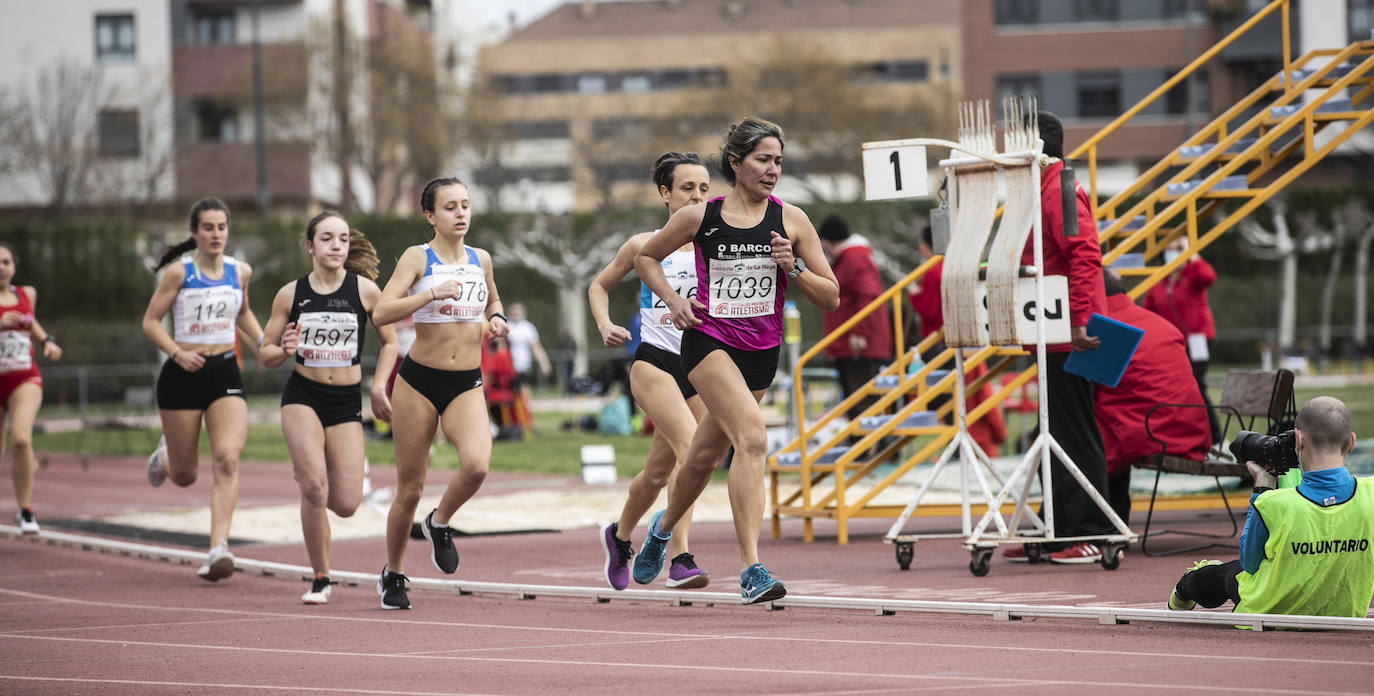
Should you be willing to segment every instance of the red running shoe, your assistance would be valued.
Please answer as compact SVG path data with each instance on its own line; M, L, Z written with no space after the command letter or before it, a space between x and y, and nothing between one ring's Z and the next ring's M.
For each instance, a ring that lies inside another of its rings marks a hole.
M1077 542L1073 546L1049 554L1049 560L1054 563L1071 564L1086 564L1099 562L1102 557L1102 553L1099 547L1087 542Z

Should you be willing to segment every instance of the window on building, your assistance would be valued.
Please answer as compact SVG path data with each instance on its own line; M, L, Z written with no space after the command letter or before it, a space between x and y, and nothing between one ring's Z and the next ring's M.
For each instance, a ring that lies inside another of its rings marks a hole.
M569 137L569 126L567 121L557 120L544 120L542 121L525 121L514 124L514 138L520 140L543 139L560 139Z
M1026 25L1039 23L1039 0L996 0L995 9L995 24L1000 25Z
M98 152L101 157L114 158L130 158L140 156L139 115L137 110L101 110L98 115Z
M194 19L194 43L201 44L224 44L236 42L236 21L235 14L231 11L220 11L218 12L205 12L197 13Z
M1099 22L1118 21L1120 14L1119 0L1073 0L1073 16L1075 21L1086 22Z
M95 19L95 32L96 56L98 60L133 60L136 55L135 21L133 14L112 14L108 15L97 15Z
M1161 0L1161 15L1163 19L1185 19L1195 17L1202 17L1202 10L1200 0Z
M1082 118L1114 118L1122 112L1122 81L1120 72L1100 71L1076 73L1075 79L1078 108L1078 116Z
M210 102L202 102L197 107L196 111L199 140L203 142L218 142L231 143L239 141L237 113L231 106Z
M1374 29L1374 0L1348 0L1348 18L1349 38L1351 42L1371 40L1371 33Z
M872 64L872 74L876 76L878 80L886 82L923 82L929 79L928 64L924 61L890 61Z
M651 75L636 73L623 76L621 80L621 90L627 92L643 92L650 91L653 86Z
M1190 76L1193 85L1192 92L1192 106L1189 108L1189 92L1187 80L1172 88L1165 96L1166 113L1174 115L1192 113L1210 113L1209 95L1210 91L1208 73L1204 70L1200 70ZM1174 76L1181 68L1164 69L1161 82Z
M577 77L576 92L587 94L599 94L608 91L608 81L606 75L596 74L584 74Z
M1040 76L1035 74L1011 74L1009 75L998 75L997 80L997 103L1001 103L1006 97L1020 97L1024 98L1031 95L1040 95L1042 91Z

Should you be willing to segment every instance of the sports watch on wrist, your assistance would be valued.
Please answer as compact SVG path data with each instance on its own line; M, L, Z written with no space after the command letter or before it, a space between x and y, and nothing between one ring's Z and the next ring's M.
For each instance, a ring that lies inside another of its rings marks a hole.
M790 278L795 278L797 277L806 270L806 266L803 260L799 257L794 257L794 268L786 274Z

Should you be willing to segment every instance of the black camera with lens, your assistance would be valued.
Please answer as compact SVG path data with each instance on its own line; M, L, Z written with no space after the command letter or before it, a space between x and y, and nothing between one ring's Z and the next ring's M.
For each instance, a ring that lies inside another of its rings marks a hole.
M1296 448L1295 430L1288 430L1277 435L1266 435L1251 431L1241 430L1230 444L1229 449L1239 463L1254 461L1262 465L1268 472L1276 477L1280 476L1292 468L1299 467L1299 460Z

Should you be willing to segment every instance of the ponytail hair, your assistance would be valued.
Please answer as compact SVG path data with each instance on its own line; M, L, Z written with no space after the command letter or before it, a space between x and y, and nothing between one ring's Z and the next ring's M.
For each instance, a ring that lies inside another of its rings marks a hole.
M716 165L721 175L732 187L735 183L736 177L731 165L732 161L742 160L757 147L759 142L768 137L776 138L781 146L785 144L782 128L775 123L756 117L750 117L728 127Z
M423 212L434 212L435 208L435 199L439 188L451 185L461 185L466 187L466 184L461 180L455 177L443 177L434 179L427 183L422 192L420 200L421 208Z
M192 206L189 216L189 228L192 233L196 232L202 212L216 210L224 212L227 220L229 213L229 209L219 198L208 197L200 200ZM172 261L196 248L196 242L194 236L165 249L156 265L152 269L154 274Z
M374 247L360 230L349 228L349 246L343 270L374 280L379 276L379 261ZM308 221L305 232L305 239L312 242L318 225L323 221L330 218L337 218L347 224L347 222L340 213L332 210L324 210Z
M651 170L651 177L656 186L673 190L675 170L678 165L685 164L703 165L700 155L694 152L681 153L669 151L663 154L656 160Z
M362 232L356 229L350 229L348 253L344 263L344 270L375 281L379 275L379 260L375 248Z

